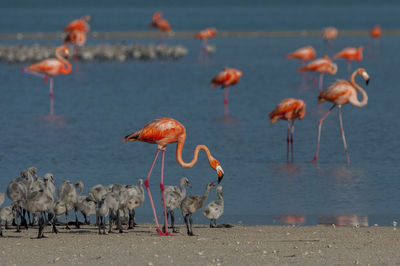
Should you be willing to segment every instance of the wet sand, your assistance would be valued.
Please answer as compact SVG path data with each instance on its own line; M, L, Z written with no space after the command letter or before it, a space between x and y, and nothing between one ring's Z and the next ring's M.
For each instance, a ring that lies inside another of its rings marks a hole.
M5 237L0 239L0 265L43 265L47 264L68 265L74 264L93 265L233 265L347 265L355 264L366 265L391 265L400 264L400 231L392 227L361 227L303 226L235 226L231 228L220 228L212 229L205 225L197 225L192 228L196 236L188 237L184 225L179 225L180 232L174 237L159 237L155 232L153 225L141 224L134 229L121 234L116 232L106 235L98 235L97 229L93 226L84 226L80 229L73 229L69 231L60 228L60 233L56 235L51 233L51 227L45 227L46 239L36 239L37 230L30 229L17 234L14 229L4 230Z

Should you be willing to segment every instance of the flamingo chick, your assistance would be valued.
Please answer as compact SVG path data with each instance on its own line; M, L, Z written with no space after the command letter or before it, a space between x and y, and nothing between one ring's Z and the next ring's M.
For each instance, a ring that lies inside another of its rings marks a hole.
M202 208L206 200L211 189L215 187L217 183L215 183L217 182L207 183L205 192L202 196L200 195L192 195L188 196L182 200L181 206L182 214L184 218L187 229L187 233L190 237L194 235L192 229L192 214L198 210Z
M340 127L340 131L343 141L346 157L347 163L351 162L350 161L344 132L343 127L341 111L341 105L349 103L360 108L366 105L368 101L368 96L366 92L355 81L356 75L359 75L365 79L367 86L370 79L368 74L364 68L359 68L351 74L350 82L343 80L339 80L330 86L323 92L318 97L320 103L325 101L332 102L333 106L329 110L318 122L318 130L317 145L316 152L314 157L313 162L316 162L318 158L319 147L322 124L324 120L330 113L332 109L336 106L338 106L339 119ZM361 93L363 97L362 101L360 102L357 97L357 90Z
M216 221L223 213L224 211L224 202L222 192L222 186L218 186L216 189L217 197L218 195L218 200L213 201L208 204L205 208L203 214L206 218L210 219L210 228L217 228Z
M306 104L302 100L294 98L286 98L280 102L277 106L269 115L272 125L279 120L288 120L287 141L287 161L289 161L289 141L291 144L291 157L293 162L293 144L294 126L294 122L296 118L302 120L306 113Z
M194 154L193 159L187 163L182 160L182 151L186 136L186 129L181 123L174 119L166 117L162 117L151 121L144 126L139 130L126 136L121 142L134 141L139 141L153 144L157 144L157 150L152 165L144 183L149 196L150 203L151 203L158 234L162 236L170 235L168 232L167 214L165 202L164 187L164 183L163 179L164 173L164 163L165 151L168 144L177 142L176 155L176 159L179 165L184 168L190 168L194 166L198 159L198 154L201 149L205 151L211 168L217 172L218 178L217 183L221 182L224 172L219 161L212 156L207 146L203 145L197 145ZM162 152L161 173L160 187L164 208L165 226L166 224L165 233L161 231L158 221L155 209L149 187L149 179L154 166L160 151Z

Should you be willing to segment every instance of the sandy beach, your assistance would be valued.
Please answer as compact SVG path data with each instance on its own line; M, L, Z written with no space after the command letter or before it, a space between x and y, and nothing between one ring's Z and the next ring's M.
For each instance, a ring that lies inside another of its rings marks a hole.
M393 227L360 227L308 226L245 226L239 225L232 228L220 228L212 229L205 225L196 225L193 229L196 236L188 237L184 225L179 225L180 232L174 237L160 237L155 233L154 226L149 224L140 224L132 231L127 231L123 234L113 233L106 235L98 235L97 230L94 226L87 226L69 231L60 228L60 233L56 235L51 233L51 227L46 227L46 239L36 239L37 232L34 228L17 234L14 229L4 230L5 237L0 239L1 265L43 265L47 264L68 265L74 264L91 265L247 265L347 265L355 264L366 265L393 265L400 264L400 231Z

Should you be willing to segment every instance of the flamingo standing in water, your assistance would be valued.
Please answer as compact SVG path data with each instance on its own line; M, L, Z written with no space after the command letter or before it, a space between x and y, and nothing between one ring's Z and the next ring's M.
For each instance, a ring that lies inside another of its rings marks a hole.
M66 46L59 46L55 52L56 58L52 58L44 60L38 63L33 64L23 69L24 72L38 76L44 78L45 82L50 81L49 91L50 103L50 115L54 115L54 111L53 98L54 98L53 91L53 76L61 74L65 75L70 73L72 68L70 63L65 58L69 58L69 52ZM63 53L64 57L60 54Z
M326 42L328 46L328 49L329 51L332 50L333 46L333 40L337 38L338 34L338 32L337 28L333 27L327 27L322 30L322 36L323 38Z
M301 66L305 66L305 63L306 61L315 59L316 55L315 49L311 46L310 45L303 47L299 48L293 52L289 53L286 57L288 59L299 59L302 63L303 65ZM303 78L303 83L304 83L306 76L307 78L306 72L299 72L302 74ZM315 86L316 82L316 81L314 77L310 76L312 79Z
M237 84L240 80L242 75L242 72L236 69L226 67L214 77L211 82L211 87L216 88L219 84L224 90L224 111L225 117L229 115L228 99L229 91L229 86Z
M351 61L356 60L359 62L361 62L363 58L363 50L364 50L363 46L358 47L360 48L350 47L348 47L335 54L333 58L335 59L338 58L346 59L348 64L348 72L350 76L351 70Z
M194 37L194 39L201 39L202 41L202 45L200 49L200 53L204 53L206 56L208 53L207 47L208 39L215 37L217 33L217 30L214 28L207 28L197 33Z
M182 160L182 151L186 136L186 129L181 123L174 119L165 117L161 117L151 121L144 126L139 130L126 136L121 142L132 141L140 141L153 144L157 144L157 150L151 167L144 184L145 184L149 197L151 203L156 224L156 229L159 235L164 236L172 235L168 231L168 225L164 192L164 184L163 180L164 166L164 157L166 148L168 144L177 142L176 155L176 159L179 165L184 168L190 168L194 166L198 159L198 154L201 149L205 151L211 168L217 171L218 179L214 184L221 182L224 172L219 161L212 156L207 146L203 145L197 145L195 149L192 161L187 163ZM162 152L161 178L160 185L164 208L165 226L165 233L160 229L149 187L149 179L154 166L160 151Z
M272 125L279 120L288 120L287 139L287 161L289 161L289 142L291 145L291 158L293 162L293 145L294 125L294 121L297 117L297 119L302 120L306 113L306 104L302 100L294 98L286 98L280 102L277 106L269 115Z
M370 30L369 34L374 41L375 45L375 49L378 55L379 45L379 40L381 37L381 28L379 24L375 26ZM370 55L371 53L372 47L371 40L369 40L370 51Z
M368 97L366 92L355 82L355 78L357 74L364 78L368 86L370 77L364 68L360 68L352 73L351 77L350 82L343 80L339 80L330 86L323 92L319 96L319 103L326 101L334 103L333 105L325 115L319 120L318 125L318 129L317 146L315 155L312 162L316 162L318 158L319 147L322 124L324 120L330 113L332 109L336 106L338 106L339 119L341 136L343 140L347 163L351 162L350 161L344 132L343 127L341 111L341 105L349 103L360 108L366 105L368 101ZM361 102L357 99L357 90L362 94L363 98Z
M330 73L328 74L335 75L337 72L337 66L336 64L332 62L328 56L324 56L321 58L317 59L310 62L306 65L297 70L301 72L306 71L318 72L320 74L319 81L319 85L318 89L319 93L322 92L323 80L323 76L325 72Z
M148 25L151 27L157 28L158 29L160 33L159 38L160 39L164 40L164 35L163 37L162 32L164 32L169 35L173 35L173 30L172 32L171 27L168 21L162 16L162 12L158 11L153 14L152 22Z

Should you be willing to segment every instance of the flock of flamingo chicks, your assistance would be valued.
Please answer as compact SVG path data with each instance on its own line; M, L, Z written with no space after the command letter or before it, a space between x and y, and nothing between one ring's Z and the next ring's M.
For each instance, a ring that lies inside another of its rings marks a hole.
M180 122L172 118L162 117L149 122L140 129L126 136L121 142L134 141L139 141L157 145L157 150L150 169L144 183L152 208L158 234L164 236L172 235L168 230L168 217L171 216L172 229L175 233L173 209L180 207L186 223L188 235L193 235L191 214L202 207L211 189L221 182L224 172L219 161L213 157L207 146L197 144L191 162L185 162L182 158L182 151L186 136L186 129ZM328 112L319 120L317 148L313 162L317 161L322 122L329 114L334 107L338 106L341 132L346 153L347 162L350 162L342 123L341 106L348 103L358 107L366 106L368 99L367 93L355 82L356 75L360 75L368 84L369 76L365 69L360 68L353 72L349 81L339 80L322 91L323 74L328 73L334 75L337 71L337 66L327 55L315 60L315 51L311 46L298 49L286 57L299 59L305 64L297 70L302 73L309 71L319 73L320 77L318 98L320 103L325 101L334 103ZM171 143L177 143L176 154L176 159L179 165L184 168L192 167L197 163L199 150L204 150L211 168L215 170L219 179L206 185L205 195L185 197L184 185L189 185L188 180L182 179L180 186L173 189L164 185L163 177L164 173L164 161L166 146ZM92 201L96 203L96 214L102 218L108 209L110 216L110 227L114 220L122 232L120 216L132 218L129 225L133 224L134 210L144 197L143 188L139 198L136 194L131 200L121 199L122 195L129 195L129 186L114 185L107 188L100 185L96 189L105 193L100 197L94 198L86 197L85 201ZM289 143L293 161L293 147L294 119L304 119L306 111L306 104L301 99L288 98L281 101L278 105L269 115L273 124L279 119L288 121L287 142L287 161L289 161ZM57 59L51 59L29 66L25 71L39 76L46 79L58 74L65 74L71 71L70 65L61 54L68 57L68 49L63 45L56 52ZM160 152L162 159L160 184L164 216L164 228L160 229L149 186L149 179ZM221 86L224 90L224 98L225 114L228 115L228 101L229 87L238 83L242 75L242 71L232 68L225 68L211 80L211 87ZM73 22L65 28L69 32L65 41L82 44L89 29L87 22L91 17L85 16ZM218 186L217 191L220 201L208 206L204 213L211 221L210 226L215 226L215 221L223 211L222 188ZM335 54L333 58L343 58L350 62L354 60L362 61L363 48L349 47ZM172 31L168 21L163 18L161 12L156 12L153 16L153 20L150 26L155 27L170 35ZM36 193L41 194L56 205L58 201L54 197L49 196L46 187L52 184L50 177L50 181L43 180L43 185ZM201 39L206 43L209 38L215 36L217 30L210 28L199 33L195 38ZM44 217L43 212L50 209L38 209L27 207L27 210L33 213L43 213L39 222L39 237L43 236ZM328 42L337 37L338 32L334 27L324 29L323 36ZM380 38L380 27L375 27L371 32L371 37ZM26 178L15 182L32 184L32 178ZM128 207L119 208L118 206L125 206L120 202L130 202L132 208ZM102 221L97 221L100 234L102 225L104 233L104 225ZM363 97L362 102L357 99L357 92L361 93ZM74 185L65 181L71 190L75 191ZM52 79L50 78L50 96L52 99ZM139 191L143 181L139 180ZM51 212L55 216L59 215L55 211ZM72 206L76 209L77 200ZM177 198L170 198L174 193ZM175 202L178 197L182 202ZM78 182L75 186L82 187ZM307 60L314 60L306 64ZM11 211L18 211L13 207ZM65 210L69 210L66 205ZM29 191L27 195L31 195Z

